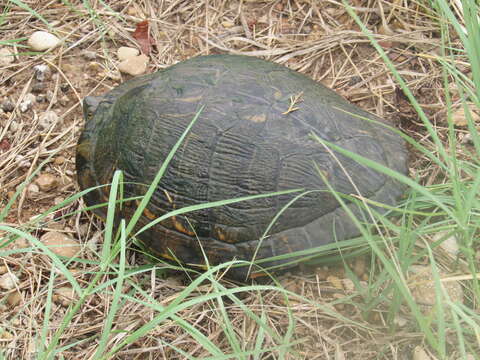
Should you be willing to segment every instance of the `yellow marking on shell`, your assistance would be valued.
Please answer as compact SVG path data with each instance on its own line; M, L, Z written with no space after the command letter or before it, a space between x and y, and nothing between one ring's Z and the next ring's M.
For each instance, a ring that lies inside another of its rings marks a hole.
M225 234L218 228L216 228L216 231L217 237L220 241L224 242L228 242L228 240L226 238Z
M275 91L274 94L274 98L277 100L281 99L283 95L280 91Z
M173 225L176 230L182 233L192 237L195 236L195 233L185 228L182 223L177 220L175 216L173 218L172 216Z
M157 218L158 217L147 208L146 207L143 211L143 215L145 215L148 219L153 220Z
M258 114L250 117L249 120L254 122L256 123L260 123L265 121L267 117L266 116L265 114Z
M293 251L290 245L289 240L287 236L281 236L280 239L286 246L288 250L289 253L292 253Z
M217 239L222 242L225 242L233 244L237 242L226 234L223 230L219 228L215 228L214 231L216 234Z
M258 279L256 278L264 277L268 275L266 272L262 272L260 271L258 272L250 273L248 277L251 279Z
M203 96L201 95L193 97L180 98L176 100L183 102L193 103L197 102L201 100Z

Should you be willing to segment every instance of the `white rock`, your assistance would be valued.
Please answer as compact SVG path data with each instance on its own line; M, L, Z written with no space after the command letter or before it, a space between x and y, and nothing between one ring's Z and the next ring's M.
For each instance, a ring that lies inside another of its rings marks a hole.
M233 22L229 20L224 20L226 21L221 22L221 24L223 27L228 29L233 27L235 26L234 22Z
M7 298L7 300L8 304L13 307L19 304L22 300L22 296L20 292L16 291L15 290L12 294L11 292Z
M27 94L26 94L19 106L21 112L25 112L31 108L35 102L36 98L34 94L29 93Z
M87 60L95 60L96 58L96 53L94 51L86 50L84 52L83 50L82 56Z
M147 70L148 57L142 53L141 55L129 58L121 62L118 67L121 72L135 76L143 74Z
M394 322L397 326L402 327L403 327L408 323L407 319L406 319L400 315L396 314L394 318Z
M91 251L95 253L96 252L98 251L98 247L101 239L102 239L102 233L100 232L96 232L86 243L86 247Z
M28 198L33 199L34 199L39 196L40 190L37 184L32 183L27 186L27 194Z
M50 110L49 110L39 116L39 124L38 122L39 127L43 130L49 129L52 125L55 125L58 121L59 117L58 116L54 111Z
M413 354L412 359L415 360L431 360L430 356L427 353L421 346L416 346L413 351Z
M12 52L7 48L1 48L0 51L0 66L7 66L12 63L13 63L14 59Z
M54 292L54 294L52 298L54 302L60 304L65 307L68 307L71 303L77 299L77 295L71 286L66 286L58 288Z
M118 58L122 61L130 58L135 57L139 55L139 50L135 48L125 47L120 47L119 49L118 47L117 54Z
M81 247L78 242L67 235L66 234L54 231L51 231L46 233L42 236L40 240L54 253L58 255L71 258L77 256L81 249Z
M35 65L33 68L35 74L35 78L40 82L43 82L45 79L50 73L50 68L48 65L44 64L38 64L40 65Z
M459 251L459 247L457 239L454 235L450 236L444 240L442 242L439 246L449 254L453 256L454 257L456 257ZM439 232L432 238L435 242L440 240L446 236L448 232Z
M60 44L60 40L54 35L44 31L36 31L30 36L28 40L28 44L33 50L38 51L43 51L54 48Z
M15 132L19 130L20 128L20 126L17 121L13 120L10 124L10 130L13 132Z
M411 283L410 288L415 301L421 306L422 311L429 312L436 303L436 287L432 271L430 266L414 265L409 268L409 283ZM442 281L441 283L444 290L448 295L452 302L458 302L463 303L463 298L464 296L462 286L460 282L451 280L453 281ZM448 276L444 273L440 272L439 277L444 278Z
M51 174L47 173L42 173L44 174L39 175L35 182L39 187L42 191L49 191L55 188L58 184L59 183L57 177Z
M19 280L18 278L15 274L8 272L0 276L0 287L6 290L9 290L14 289Z

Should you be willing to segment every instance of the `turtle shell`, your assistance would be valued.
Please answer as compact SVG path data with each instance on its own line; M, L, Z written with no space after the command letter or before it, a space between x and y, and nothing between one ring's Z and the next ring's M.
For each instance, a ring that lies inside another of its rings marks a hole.
M270 229L266 237L260 240L274 218L298 193L260 198L192 212L182 216L171 217L140 234L142 242L155 253L167 258L175 257L186 264L205 264L205 253L211 265L235 259L246 260L268 258L359 236L359 231L328 189L318 172L322 172L336 191L345 194L358 194L381 203L394 205L405 188L390 178L328 149L311 137L312 132L323 139L399 172L405 174L407 153L403 139L388 127L384 121L350 103L326 87L299 73L278 64L252 57L228 55L212 55L193 58L152 74L128 81L99 98L86 98L84 102L86 125L77 147L77 171L80 188L84 189L110 182L114 170L122 169L125 179L125 197L143 195L169 153L201 107L206 106L171 161L138 225L143 226L155 218L185 206L292 189L303 189L309 192L300 197L284 210ZM107 190L94 190L85 196L86 204L91 205L107 201ZM128 218L135 210L135 201L124 206L123 215ZM246 269L239 267L231 270L232 277L244 277ZM277 265L288 260L271 261L266 265ZM350 205L355 214L361 214L357 206ZM102 216L105 207L96 210Z

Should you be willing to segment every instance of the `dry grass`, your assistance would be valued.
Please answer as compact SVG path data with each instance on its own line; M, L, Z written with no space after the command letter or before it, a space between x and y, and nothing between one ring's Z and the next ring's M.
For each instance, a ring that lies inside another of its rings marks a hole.
M101 93L128 79L117 70L116 49L121 46L138 46L131 35L137 22L148 18L156 48L150 55L149 73L193 56L228 52L258 56L284 64L330 86L356 104L387 119L435 153L435 147L418 118L377 53L338 1L293 0L255 1L202 0L198 1L163 0L117 1L91 1L92 10L86 9L80 0L71 1L73 7L52 0L24 1L50 24L53 32L63 40L62 46L45 54L29 54L20 44L12 48L16 55L13 63L0 69L0 102L13 101L14 112L0 112L0 142L5 141L9 146L0 151L0 208L5 205L16 189L46 159L51 157L41 172L55 174L61 181L56 189L32 199L25 189L4 223L16 226L26 222L76 191L74 172L74 146L82 126L81 99L91 93ZM367 299L338 279L346 278L342 264L304 276L288 275L281 280L284 286L310 301L292 300L290 310L295 319L294 338L301 343L286 358L321 359L335 358L362 359L401 359L423 340L423 334L410 331L412 324L407 321L400 331L389 333L385 318L386 305L381 303L367 310ZM440 54L439 34L431 13L414 1L357 0L352 2L358 14L384 48L434 124L441 139L447 140L447 122L441 70L435 60ZM0 304L0 345L8 359L35 359L36 343L44 318L51 267L49 260L35 253L28 252L8 256L0 260L1 273L15 270L21 281L8 294L21 293L19 305ZM65 359L89 359L94 353L112 298L113 287L109 286L108 291L98 291L91 295L62 335L61 344L79 343L61 353ZM210 354L174 321L170 318L117 354L114 359L185 359L165 344L176 346L197 359ZM98 249L99 229L94 221L81 212L74 216L55 221L51 215L47 223L32 232L38 237L50 228L63 231L78 239L84 246L82 257L92 262L76 262L69 265L80 285L87 286L98 266ZM290 321L283 296L272 291L261 294L249 291L241 296L244 304L256 314L265 316L265 322L278 334L285 335ZM209 301L181 310L177 315L197 328L220 348L230 349L215 302ZM131 276L124 292L128 292L136 284L161 305L167 306L186 285L183 276L158 277L155 271ZM6 14L0 33L1 40L26 38L35 30L48 30L47 26L30 12L11 4L0 6ZM131 331L149 322L158 311L135 301L127 301L119 308L114 328L125 330L112 335L108 347L119 343ZM235 303L225 303L228 313L245 349L254 349L259 327ZM411 174L425 184L440 183L444 174L427 158L414 153L411 160ZM51 71L37 95L45 99L26 112L20 111L20 104L38 83L33 66L46 63ZM53 332L60 324L67 310L60 301L53 304L49 330ZM54 110L60 119L46 128L39 127L40 117L49 110ZM190 298L212 292L210 284L195 289ZM54 290L67 285L68 281L60 275L54 281ZM268 335L262 347L274 346L278 343ZM359 274L363 281L369 281L368 267ZM278 352L272 352L261 359L278 359ZM457 132L459 141L468 132L461 128ZM68 211L81 210L81 203L75 203ZM145 301L146 297L135 291L133 297ZM86 51L95 53L96 59L87 59ZM138 260L132 253L127 261L133 264ZM452 260L447 258L445 267L452 266ZM99 283L106 283L110 277L106 276ZM340 319L332 311L346 317Z

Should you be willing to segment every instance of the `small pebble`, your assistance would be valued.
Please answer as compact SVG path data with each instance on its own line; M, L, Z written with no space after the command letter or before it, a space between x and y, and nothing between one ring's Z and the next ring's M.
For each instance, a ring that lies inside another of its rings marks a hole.
M7 196L9 200L9 201L14 197L15 193L16 192L12 190L7 192Z
M70 100L68 96L66 95L64 95L60 97L59 100L60 105L65 106L67 105Z
M82 237L87 235L89 230L89 223L84 223L80 224L77 231L78 235Z
M2 110L6 112L12 112L14 110L15 106L13 102L7 99L8 100L3 101L2 106Z
M127 10L127 14L131 16L136 16L138 15L137 10L133 7L129 7Z
M468 124L468 118L466 114L465 113L463 106L462 106L453 111L451 118L451 119L455 125L460 126L467 126ZM476 123L480 120L480 116L473 110L473 106L470 106L470 109L469 114L472 118L472 122Z
M46 102L47 98L46 100L46 95L44 94L41 94L37 95L36 99L37 103L41 103Z
M40 239L44 245L48 246L51 251L57 255L66 257L71 258L77 256L81 249L80 244L75 240L63 233L54 231L51 231L44 234Z
M13 307L17 305L22 301L22 297L20 293L21 292L15 291L13 293L9 294L8 298L7 296L7 301L9 305Z
M18 249L22 249L30 247L30 245L27 239L20 237L16 239L15 239L14 243L14 247Z
M14 288L19 281L18 277L15 274L8 272L0 276L0 288L2 288L6 290L10 290Z
M464 134L462 138L461 136L461 143L464 144L473 145L473 142L472 135L469 133L465 134Z
M65 93L69 91L70 87L71 86L67 83L62 83L60 86L61 91Z
M235 26L234 22L227 20L228 21L224 21L220 24L225 28L228 29L233 27Z
M14 62L14 57L11 51L7 48L1 48L0 51L0 67L7 66Z
M355 286L354 282L350 279L348 278L344 278L346 279L342 279L344 289L352 292L355 291Z
M95 60L96 58L97 57L95 52L93 51L86 50L82 52L82 56L87 60Z
M318 280L323 281L325 281L327 278L329 274L329 270L328 267L324 266L322 267L318 267L315 271L316 277L317 275Z
M138 49L129 47L119 47L117 51L117 56L121 61L126 60L130 58L138 56L140 52L139 51Z
M58 184L59 183L57 177L51 174L47 173L42 173L44 174L39 175L35 182L39 187L41 191L49 191L55 188Z
M397 314L394 318L394 322L397 326L402 327L404 327L407 323L407 319Z
M331 275L327 277L327 281L331 284L337 289L342 290L344 290L344 286L343 285L342 280L337 277L333 275Z
M60 44L60 40L54 35L44 31L36 31L30 36L28 40L28 44L33 50L38 51L43 51L48 50L54 48Z
M35 65L33 68L35 77L37 81L42 82L51 74L50 69L48 65L42 64L38 64L40 65Z
M354 262L354 266L353 268L354 272L358 277L363 278L361 277L365 274L366 268L366 262L364 257L357 257Z
M15 158L15 162L16 162L18 167L21 168L26 168L31 166L31 162L24 157L26 156L20 155L16 155Z
M445 251L452 256L455 257L457 256L459 251L459 247L456 236L452 235L446 238L444 237L448 234L445 232L440 232L433 236L433 241L438 241L442 239L443 238L445 238L441 243L439 246Z
M25 112L32 108L34 103L35 103L36 98L34 94L29 93L25 95L25 96L20 104L19 108L21 112Z
M53 91L49 90L46 93L46 100L52 103L52 104L56 104L57 103L57 99Z
M100 242L102 238L102 233L98 231L87 241L86 246L90 251L94 253L98 251L98 249Z
M8 340L6 341L14 339L15 336L11 333L7 331L2 331L4 332L0 332L0 337L3 339Z
M61 156L56 157L54 161L55 166L56 165L60 165L64 164L66 159L64 158L66 157L64 157L60 155Z
M93 73L99 73L102 69L102 67L98 62L92 61L87 64L87 70Z
M68 286L64 286L57 289L55 289L54 293L52 297L52 298L54 302L60 304L65 307L68 307L72 302L76 300L76 294L72 287Z
M146 71L148 62L148 57L142 53L141 55L123 60L118 66L119 70L123 73L129 74L133 76L141 75Z
M429 307L433 307L436 303L436 287L433 276L432 271L430 266L414 265L409 268L409 280L412 284L410 287L412 294L416 302L420 304L423 310L430 311ZM464 296L462 287L459 281L449 281L447 282L442 282L443 288L449 296L452 302L458 302L463 303L463 296ZM447 276L440 272L440 278Z
M431 360L430 356L427 353L421 346L416 346L413 351L413 354L412 359L415 360Z
M19 122L15 121L15 120L10 123L10 130L13 132L15 132L21 129L21 125L19 124L17 123Z
M31 89L32 93L40 93L44 91L46 87L46 84L43 82L39 82L34 84L33 84Z
M33 199L37 198L40 193L40 191L39 186L33 183L32 183L27 186L27 194L28 198Z

